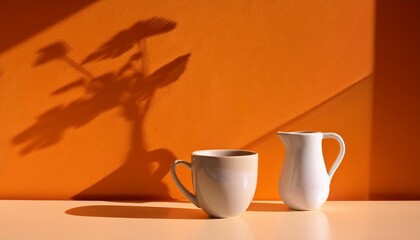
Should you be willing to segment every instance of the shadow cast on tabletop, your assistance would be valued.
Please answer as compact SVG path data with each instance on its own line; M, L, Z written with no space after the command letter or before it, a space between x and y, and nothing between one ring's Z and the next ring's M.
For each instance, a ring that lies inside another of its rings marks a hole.
M213 219L203 212L202 210L198 209L172 208L161 207L139 206L125 206L103 205L92 205L90 206L84 206L72 208L65 211L65 213L73 216L94 217L122 218L137 218L160 219Z

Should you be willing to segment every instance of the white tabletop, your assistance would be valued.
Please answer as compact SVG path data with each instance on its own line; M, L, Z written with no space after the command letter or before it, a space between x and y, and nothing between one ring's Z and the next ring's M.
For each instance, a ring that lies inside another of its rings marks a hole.
M386 202L370 201L329 201L320 210L312 211L292 211L280 202L253 202L247 212L237 218L231 219L211 219L200 210L189 203L177 202L120 202L98 201L26 201L0 200L0 239L137 239L272 239L420 239L420 201L390 201Z

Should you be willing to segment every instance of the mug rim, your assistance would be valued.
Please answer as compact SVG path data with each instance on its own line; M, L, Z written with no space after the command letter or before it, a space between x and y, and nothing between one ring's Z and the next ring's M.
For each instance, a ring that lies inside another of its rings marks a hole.
M257 156L259 154L256 152L251 150L239 149L205 149L201 150L197 150L192 153L192 156L200 156L205 157L220 158L220 157L227 158L237 158L253 156ZM234 155L224 154L222 153L228 153L230 152ZM235 153L242 153L240 154L233 154ZM218 154L215 153L220 153Z

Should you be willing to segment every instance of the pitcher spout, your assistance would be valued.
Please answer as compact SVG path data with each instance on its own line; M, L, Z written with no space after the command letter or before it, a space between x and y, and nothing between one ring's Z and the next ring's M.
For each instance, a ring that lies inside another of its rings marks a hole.
M277 131L277 136L282 140L284 139L281 137L286 136L287 136L286 132L283 132L279 131L278 133Z
M277 135L283 143L283 144L288 145L289 145L291 136L293 136L289 133L291 132L283 132L279 131L278 133L277 131Z
M293 142L297 142L302 143L300 142L315 141L321 141L322 139L322 134L321 132L309 131L302 131L286 132L282 132L280 131L276 133L278 136L285 145L289 145Z

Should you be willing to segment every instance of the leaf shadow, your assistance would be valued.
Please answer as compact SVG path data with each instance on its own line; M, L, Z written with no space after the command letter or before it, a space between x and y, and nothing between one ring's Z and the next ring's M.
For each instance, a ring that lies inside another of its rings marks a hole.
M126 52L131 49L140 41L146 38L156 35L168 32L172 30L176 27L176 23L170 20L155 17L144 21L139 21L132 25L131 27L120 32L106 42L99 48L94 52L89 55L82 61L82 65L93 61L97 61L109 59L116 58L120 56Z
M173 153L167 149L147 149L144 137L144 121L157 91L177 81L185 71L190 57L190 53L178 56L149 75L142 64L135 63L143 60L146 49L141 42L146 38L173 30L177 26L175 22L161 18L154 18L144 21L139 21L129 28L118 33L98 49L87 56L83 62L85 63L96 60L104 60L118 57L138 44L139 47L122 67L109 71L104 74L97 76L71 57L69 44L61 40L48 45L40 49L34 64L34 68L55 61L62 61L79 74L80 78L53 91L50 95L55 96L80 88L84 89L84 94L69 103L55 106L40 115L32 125L14 136L11 140L12 144L20 147L20 154L25 155L55 145L63 138L67 131L80 128L91 123L101 115L113 109L119 109L122 116L130 126L130 147L123 165L101 180L74 196L75 199L170 199L167 186L162 182L163 177L167 175L171 163L176 159ZM152 165L158 165L156 170L150 170Z

